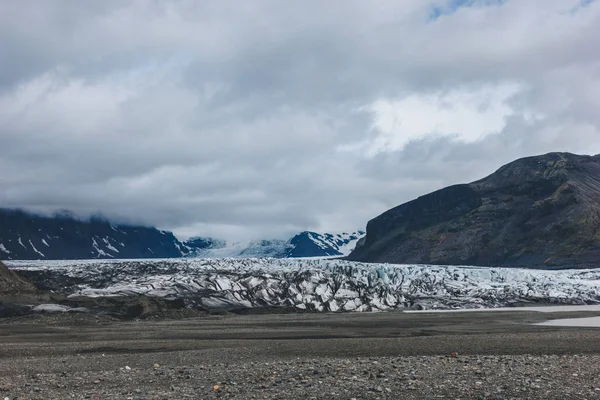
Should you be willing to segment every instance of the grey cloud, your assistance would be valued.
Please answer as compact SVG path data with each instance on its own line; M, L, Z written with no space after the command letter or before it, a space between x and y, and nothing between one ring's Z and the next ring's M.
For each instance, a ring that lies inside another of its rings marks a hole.
M577 1L549 0L542 14L536 0L505 1L500 7L481 1L430 21L432 4L443 5L446 1L328 1L283 2L270 0L236 1L136 1L71 2L4 2L0 18L0 86L0 205L44 211L67 208L84 215L97 212L122 220L146 223L188 234L212 234L245 237L284 236L300 229L331 230L357 229L383 210L445 185L477 179L516 157L552 151L598 152L600 122L598 115L600 6L594 2L580 9ZM379 137L370 108L375 101L471 90L508 83L518 85L519 91L506 101L511 110L501 130L472 142L430 132L398 149L384 149L376 155L367 155L361 145Z

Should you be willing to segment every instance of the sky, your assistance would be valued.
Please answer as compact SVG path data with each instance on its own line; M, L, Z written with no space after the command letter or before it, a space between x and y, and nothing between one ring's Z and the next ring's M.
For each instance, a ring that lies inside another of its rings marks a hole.
M81 216L100 214L119 222L140 223L174 231L179 237L210 236L233 240L286 237L303 230L334 232L363 229L369 220L390 208L442 187L477 180L516 158L557 151L596 155L600 148L600 2L585 0L328 0L213 0L106 0L86 3L78 0L4 0L0 5L0 206L23 208L44 214L67 209Z

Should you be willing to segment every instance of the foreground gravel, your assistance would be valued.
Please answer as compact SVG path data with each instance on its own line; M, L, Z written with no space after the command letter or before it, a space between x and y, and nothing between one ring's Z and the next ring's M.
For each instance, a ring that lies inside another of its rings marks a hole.
M17 375L0 381L0 394L9 399L208 399L433 399L441 398L466 399L600 399L600 357L593 355L552 356L491 356L397 357L324 359L302 358L295 360L264 362L248 362L235 365L203 363L199 356L198 363L193 365L173 365L173 358L177 358L177 354L155 354L156 363L143 368L132 368L126 365L117 369L88 372ZM95 363L93 356L88 363Z
M45 315L0 321L0 400L95 399L155 400L172 399L345 399L600 399L600 330L541 327L530 324L547 317L532 313L484 313L448 315L368 314L225 316L172 320L125 322L86 315Z

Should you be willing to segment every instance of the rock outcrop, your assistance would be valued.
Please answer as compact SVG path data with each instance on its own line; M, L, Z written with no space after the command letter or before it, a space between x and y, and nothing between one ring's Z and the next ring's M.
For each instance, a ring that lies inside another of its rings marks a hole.
M520 159L504 166L491 175L476 182L447 187L396 207L369 221L365 238L361 240L348 258L355 261L401 263L564 268L600 266L600 156L583 156L566 153L551 153L544 155Z
M0 261L0 295L8 294L12 295L13 294L32 293L36 291L36 289L34 285L19 276L15 273L10 270Z

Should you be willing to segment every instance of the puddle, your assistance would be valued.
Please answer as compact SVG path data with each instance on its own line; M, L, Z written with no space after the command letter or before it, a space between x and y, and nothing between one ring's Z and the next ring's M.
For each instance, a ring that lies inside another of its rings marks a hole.
M578 318L563 319L551 320L540 323L534 325L545 326L570 327L600 327L600 316L596 317Z
M490 308L466 309L455 309L433 310L408 310L403 312L410 313L442 313L465 312L486 312L490 311L495 312L502 312L529 311L546 313L561 312L593 311L600 311L600 304L594 305L572 305L550 306L512 307Z

